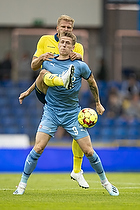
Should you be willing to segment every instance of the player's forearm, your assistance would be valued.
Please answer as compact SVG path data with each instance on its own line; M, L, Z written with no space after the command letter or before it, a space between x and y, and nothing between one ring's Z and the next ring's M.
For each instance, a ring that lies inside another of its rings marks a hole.
M35 89L35 82L27 89L29 90L27 90L29 94Z
M98 88L97 86L89 85L90 87L90 89L94 97L96 103L100 103L99 93Z
M31 67L34 71L38 70L41 66L43 61L43 59L40 55L40 57L36 58L38 57L34 57L31 63Z
M99 92L97 84L92 74L88 80L89 86L92 93L94 97L96 104L100 103Z

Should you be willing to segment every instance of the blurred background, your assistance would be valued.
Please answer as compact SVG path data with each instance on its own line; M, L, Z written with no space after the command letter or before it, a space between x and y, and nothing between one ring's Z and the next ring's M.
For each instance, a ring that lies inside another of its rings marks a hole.
M26 135L29 140L29 145L33 145L35 139L35 135L42 113L42 104L38 101L34 92L24 100L22 105L19 104L18 99L20 93L24 91L33 83L39 72L39 70L35 72L31 69L30 65L32 57L35 52L37 43L40 37L45 34L55 34L56 28L57 18L64 14L68 15L75 19L74 33L78 36L78 42L82 43L84 47L84 60L90 67L95 77L98 84L101 101L107 111L100 118L94 127L89 129L92 141L95 145L128 146L140 146L140 51L140 0L122 0L118 1L112 0L73 0L69 1L65 0L61 0L52 2L48 0L29 0L19 1L21 0L4 1L0 0L0 94L0 144L2 148L4 144L3 137L8 134L8 140L14 135ZM80 101L82 108L87 107L95 108L94 100L85 81L83 81L82 87L80 93ZM59 128L54 138L50 142L55 145L59 143L71 143L72 139L62 128Z

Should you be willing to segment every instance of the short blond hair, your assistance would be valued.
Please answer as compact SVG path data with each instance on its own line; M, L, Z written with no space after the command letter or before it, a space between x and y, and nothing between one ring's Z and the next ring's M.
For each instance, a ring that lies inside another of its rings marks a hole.
M71 32L64 32L60 35L59 39L61 39L61 37L66 36L66 37L70 37L72 40L72 45L74 46L76 43L77 39L75 35Z
M61 15L57 20L57 26L60 24L61 20L68 21L66 22L71 22L72 23L72 27L74 27L74 24L75 20L69 16L67 15Z

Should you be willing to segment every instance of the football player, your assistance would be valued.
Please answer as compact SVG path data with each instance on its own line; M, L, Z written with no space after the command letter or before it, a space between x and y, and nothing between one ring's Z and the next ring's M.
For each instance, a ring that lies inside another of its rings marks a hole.
M52 59L53 58L55 54L59 54L58 43L59 45L59 39L60 35L64 32L72 32L74 25L74 19L66 15L62 15L58 18L57 23L57 28L56 26L57 33L54 35L46 35L42 36L38 42L37 47L37 49L34 55L31 63L31 67L34 71L38 70L41 66L43 62L43 61L48 60L48 61ZM79 146L75 140L73 139L72 145L73 159L73 169L71 173L71 178L77 181L79 185L83 188L89 188L89 186L85 179L83 175L83 171L81 168L83 157L84 154ZM26 91L22 93L21 94L19 98L20 103L22 103L23 99L26 97L35 89L36 93L37 96L40 101L45 104L46 103L45 99L45 95L47 91L47 86L42 88L42 86L37 77L37 79L36 86L34 82L33 85ZM81 59L82 61L84 52L83 47L81 44L76 42L74 50L70 52L69 56L72 61L76 59ZM59 86L63 85L60 77L57 78L57 83L53 84ZM51 79L54 80L54 77L48 74L46 77L47 77L51 84Z
M20 182L17 189L13 194L19 195L23 194L27 185L27 182L31 174L35 168L39 159L49 141L54 135L60 125L75 139L82 150L88 159L93 169L95 170L99 177L102 185L108 192L111 196L118 196L119 192L117 188L110 183L107 178L100 159L97 153L93 150L91 140L89 135L87 129L81 126L78 121L78 115L81 109L79 103L78 96L81 85L82 78L88 81L88 83L95 100L97 113L101 115L103 114L105 110L100 101L98 87L93 75L87 64L85 62L78 60L70 61L69 56L70 52L74 49L76 38L74 34L66 32L60 35L59 50L59 55L55 57L50 61L44 61L42 65L43 69L39 75L42 79L43 83L46 84L46 69L55 74L63 74L64 70L71 69L72 77L74 76L74 84L71 89L67 89L61 86L59 87L49 87L45 96L46 103L44 107L44 111L36 135L36 139L35 144L33 148L30 152L26 159L24 167L24 171Z

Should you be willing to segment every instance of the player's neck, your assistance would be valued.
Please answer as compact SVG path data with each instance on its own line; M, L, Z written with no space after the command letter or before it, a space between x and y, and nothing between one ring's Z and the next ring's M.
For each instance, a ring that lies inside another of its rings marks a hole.
M69 59L69 55L59 55L57 59L60 60L64 60Z

